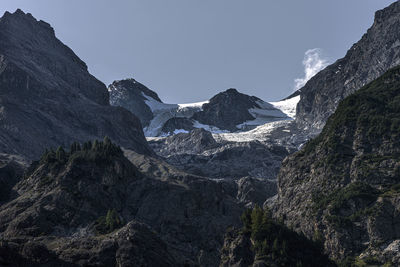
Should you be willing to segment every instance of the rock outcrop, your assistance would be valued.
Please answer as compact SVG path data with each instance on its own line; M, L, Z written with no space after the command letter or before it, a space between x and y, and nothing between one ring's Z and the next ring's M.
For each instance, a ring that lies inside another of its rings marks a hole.
M295 153L284 160L278 178L278 199L275 205L275 216L282 218L287 225L311 238L316 234L322 235L326 252L335 260L342 260L348 257L355 257L359 260L373 260L381 264L391 262L396 265L400 264L400 256L398 248L400 228L399 204L400 162L400 67L396 67L341 102L337 110L329 119L321 134L303 147L299 152Z
M301 99L297 107L297 114L296 121L301 129L306 130L315 135L321 131L328 118L336 109L340 101L366 84L377 78L389 69L400 64L400 2L397 1L388 7L375 13L375 20L372 26L360 40L350 48L344 58L340 59L320 72L307 82L305 86L295 93L295 95L300 94Z
M162 102L159 98L157 94L138 82L132 79L127 80L116 81L109 86L110 97L110 101L112 105L124 107L140 118L144 129L145 135L149 137L163 136L167 136L182 132L187 132L197 128L202 128L215 133L226 132L247 131L253 129L257 126L270 122L288 120L292 119L289 115L273 105L254 96L250 96L240 93L235 89L229 89L214 96L208 101L184 104L167 104ZM281 106L284 110L287 106Z
M197 129L187 133L181 133L164 138L149 141L149 144L156 153L164 158L167 162L176 167L190 173L206 177L219 178L240 178L248 176L265 180L275 180L280 167L280 162L290 153L285 148L277 145L270 145L264 144L258 141L238 142L233 142L223 141L217 142L213 137L211 133L203 129Z
M272 219L269 211L264 211L257 206L251 210L246 210L241 217L244 226L240 229L229 229L225 237L224 245L221 251L221 266L238 266L242 267L253 266L319 266L324 267L337 266L322 252L321 243L317 240L310 240L303 236L289 229L280 222Z
M247 121L255 120L256 119L251 113L251 109L259 109L270 110L271 114L270 115L272 121L286 118L287 116L269 104L254 96L250 96L240 93L235 89L229 89L216 95L209 100L209 102L203 105L202 110L194 114L192 118L203 124L215 126L222 130L237 131L239 125Z
M18 156L5 154L0 154L0 204L9 200L12 194L12 189L19 181L24 174L25 171L29 164L22 158Z
M20 155L28 159L36 159L46 148L56 147L62 144L67 146L74 141L82 141L108 136L123 146L141 153L151 154L144 137L140 121L128 111L120 107L109 106L109 97L106 86L88 73L86 64L82 61L66 46L56 38L53 28L48 24L42 21L38 21L29 14L18 10L13 14L6 12L0 21L0 153Z
M86 143L82 145L72 145L70 151L59 150L46 152L39 161L33 163L26 173L24 178L12 188L13 194L0 208L0 236L2 240L0 250L16 256L11 259L3 255L2 262L17 264L20 261L44 262L47 255L52 265L57 262L82 265L106 262L122 262L124 267L135 260L143 259L143 265L148 261L150 265L165 264L198 264L204 266L217 266L220 258L219 251L223 243L223 234L229 226L240 226L239 217L246 205L263 202L248 190L244 195L233 180L215 180L187 174L172 167L159 159L127 150L124 156L118 147L106 140L102 142ZM144 224L150 230L146 230L138 224ZM136 253L129 256L131 249Z
M152 111L145 101L149 97L157 101L162 102L156 93L148 88L142 84L133 79L124 79L126 80L114 81L110 86L109 84L108 90L110 94L110 104L114 106L120 106L125 108L130 111L139 118L141 122L143 127L147 127L154 116Z
M184 263L177 261L168 249L167 245L147 226L141 223L132 220L123 227L115 232L100 236L91 236L53 237L43 236L39 237L34 240L27 238L13 238L0 242L0 264L6 266L59 266L63 267L82 266L184 266Z

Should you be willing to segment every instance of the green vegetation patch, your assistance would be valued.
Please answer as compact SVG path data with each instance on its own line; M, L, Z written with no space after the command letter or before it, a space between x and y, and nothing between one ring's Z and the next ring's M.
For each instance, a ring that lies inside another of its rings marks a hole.
M353 94L343 100L339 105L336 111L328 120L321 134L316 138L307 143L302 150L301 154L306 155L314 153L317 147L320 146L327 150L331 156L330 161L334 163L344 161L348 158L353 156L352 145L353 137L357 129L362 132L371 144L381 143L384 139L399 142L400 132L400 67L395 67L387 72L379 78L365 86Z
M349 226L353 222L366 215L370 215L375 212L375 208L369 205L377 200L376 199L380 196L381 192L367 184L359 182L349 184L348 186L339 189L328 195L324 196L313 196L313 203L314 201L313 210L314 214L322 211L328 209L331 215L327 216L328 221L334 225L339 226ZM359 201L367 202L367 206L354 212L348 216L340 216L339 213L341 209L349 209L348 205L350 200L361 200Z
M300 235L286 227L283 223L272 219L270 212L262 210L261 208L256 206L254 209L245 211L241 217L243 224L242 233L249 234L253 242L253 248L255 252L257 260L263 260L268 262L272 262L278 266L331 266L331 263L326 255L323 254L322 240L322 235L317 233L316 237L320 240L311 241L304 236Z
M121 228L124 224L123 220L114 209L112 209L107 212L106 216L103 216L97 219L94 227L96 234L107 234L112 232L117 229Z
M82 144L75 142L70 146L70 150L66 151L62 146L58 147L57 150L50 149L45 151L41 158L39 162L41 164L46 164L51 169L56 169L64 165L68 162L75 160L82 160L94 162L98 163L107 162L111 161L113 157L120 156L124 155L120 147L112 143L108 137L105 137L103 141L95 140L92 144L91 140ZM39 165L38 162L34 162L31 169L35 168ZM31 170L29 172L31 173L35 170Z
M338 262L338 266L341 267L375 267L381 266L386 267L390 267L395 266L390 262L383 263L375 257L370 256L365 258L361 259L358 257L348 257L346 258L340 262Z

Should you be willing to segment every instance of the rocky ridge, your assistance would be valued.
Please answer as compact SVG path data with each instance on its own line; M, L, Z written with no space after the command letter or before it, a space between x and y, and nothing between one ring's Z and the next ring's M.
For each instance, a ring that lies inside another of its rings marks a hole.
M74 141L83 141L95 139L101 139L106 135L125 147L135 150L141 153L152 154L145 140L140 122L136 117L126 110L120 107L109 106L109 97L106 86L88 73L86 64L82 61L66 46L56 38L53 28L48 24L42 21L38 21L30 14L18 10L13 14L6 12L0 21L0 153L19 155L31 160L37 158L47 148L62 145L68 145Z
M235 182L227 180L215 180L187 174L175 169L161 160L128 150L123 151L106 138L103 142L88 142L81 145L74 143L68 152L60 148L56 151L49 150L41 157L40 161L34 162L25 175L12 189L11 198L0 207L0 252L7 252L0 260L13 265L18 262L55 263L84 265L98 263L120 264L125 267L134 262L152 266L160 264L165 266L186 264L206 266L217 266L219 261L219 251L223 242L222 234L230 226L240 226L239 218L244 206L265 201L265 192L250 192L246 185L238 186ZM116 212L111 222L103 218L111 212ZM99 229L111 229L99 234ZM5 255L15 255L12 259Z
M398 252L399 236L399 194L398 188L400 173L400 130L399 126L400 108L400 68L396 67L341 102L337 110L329 119L320 135L308 143L298 152L286 158L283 162L278 178L278 199L274 206L275 216L284 220L285 224L310 238L316 235L322 236L326 252L335 260L343 260L347 257L355 257L355 260L373 260L382 264L390 262L395 265L400 264L400 256Z
M140 118L144 128L145 135L148 137L167 136L182 132L188 132L194 129L202 128L215 133L222 132L227 132L246 131L268 122L287 120L292 119L289 115L272 104L265 102L254 96L250 96L240 93L235 89L229 89L216 95L207 101L195 103L183 104L168 104L164 103L158 98L157 94L133 79L117 81L110 85L109 89L112 105L124 107Z
M146 105L145 100L147 100L146 96L153 98L157 101L161 102L161 101L157 94L142 84L133 79L125 79L127 80L114 81L108 88L110 96L110 104L114 106L121 106L127 109L137 116L140 120L143 127L148 126L150 122L154 117L152 111L148 105Z
M310 134L315 135L321 131L328 118L336 109L340 101L360 88L385 73L387 70L400 64L400 2L396 1L385 9L376 12L373 25L361 39L349 49L344 58L340 59L320 72L308 81L305 86L293 95L300 95L301 98L297 106L297 113L296 122L301 129L310 132Z
M219 141L217 142L211 133L203 129L196 129L188 133L181 133L168 137L159 139L149 140L149 144L154 151L172 165L187 172L205 177L220 178L239 178L249 176L265 180L270 180L274 181L280 167L280 163L291 151L277 145L270 145L257 141L239 142Z

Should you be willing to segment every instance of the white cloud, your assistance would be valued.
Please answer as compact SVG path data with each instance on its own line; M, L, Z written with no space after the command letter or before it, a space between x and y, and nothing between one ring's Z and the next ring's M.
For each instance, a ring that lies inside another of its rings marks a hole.
M303 61L305 75L303 78L299 78L295 79L294 84L295 82L294 90L297 90L303 87L309 79L310 79L316 74L323 69L328 65L329 65L329 61L325 58L323 57L322 53L322 49L318 48L313 48L315 49L310 49L305 52L305 55Z

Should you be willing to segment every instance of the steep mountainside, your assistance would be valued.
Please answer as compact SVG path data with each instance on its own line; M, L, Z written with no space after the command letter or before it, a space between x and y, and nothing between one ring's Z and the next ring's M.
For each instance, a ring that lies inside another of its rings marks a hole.
M243 224L242 229L230 229L225 236L224 246L221 251L221 266L293 266L319 266L323 267L336 266L327 256L323 254L322 247L319 240L309 240L303 236L291 230L272 218L270 211L263 211L259 206L254 208L246 210L241 217Z
M105 85L89 74L86 65L67 47L56 38L54 32L50 25L42 21L38 21L30 15L18 10L13 14L6 12L0 20L0 152L19 155L32 159L37 158L47 147L55 147L61 144L68 145L74 141L83 141L89 139L102 138L107 135L123 146L137 151L141 153L151 153L143 134L141 125L138 119L124 108L109 106L109 96Z
M9 200L14 185L19 182L20 178L23 176L24 172L28 165L22 157L5 154L0 154L0 204L1 204Z
M21 262L36 263L61 264L94 265L99 264L112 266L117 263L123 266L141 265L148 266L178 266L187 263L205 266L217 266L220 258L219 251L223 244L223 234L229 226L239 227L239 218L244 206L263 202L267 197L264 192L249 192L248 185L239 185L232 181L212 180L180 172L158 159L126 150L124 155L120 148L106 140L72 145L70 150L47 151L38 162L34 162L22 180L12 188L11 196L8 201L0 206L0 263L15 264Z
M353 45L344 57L320 72L307 82L305 86L295 93L295 95L300 94L301 99L297 107L297 113L296 122L302 129L306 129L312 133L319 133L323 127L327 119L335 110L340 101L347 96L359 89L364 85L377 78L390 68L400 64L400 2L398 1L384 9L376 12L374 24L361 39L360 41Z
M321 134L307 144L298 152L285 159L278 177L278 197L275 216L283 218L285 224L305 234L310 238L317 234L322 237L326 252L336 259L343 259L348 256L362 258L357 260L373 260L381 263L392 262L396 265L400 264L399 246L400 242L400 195L399 191L400 177L400 67L396 67L341 102L337 110L329 119Z

